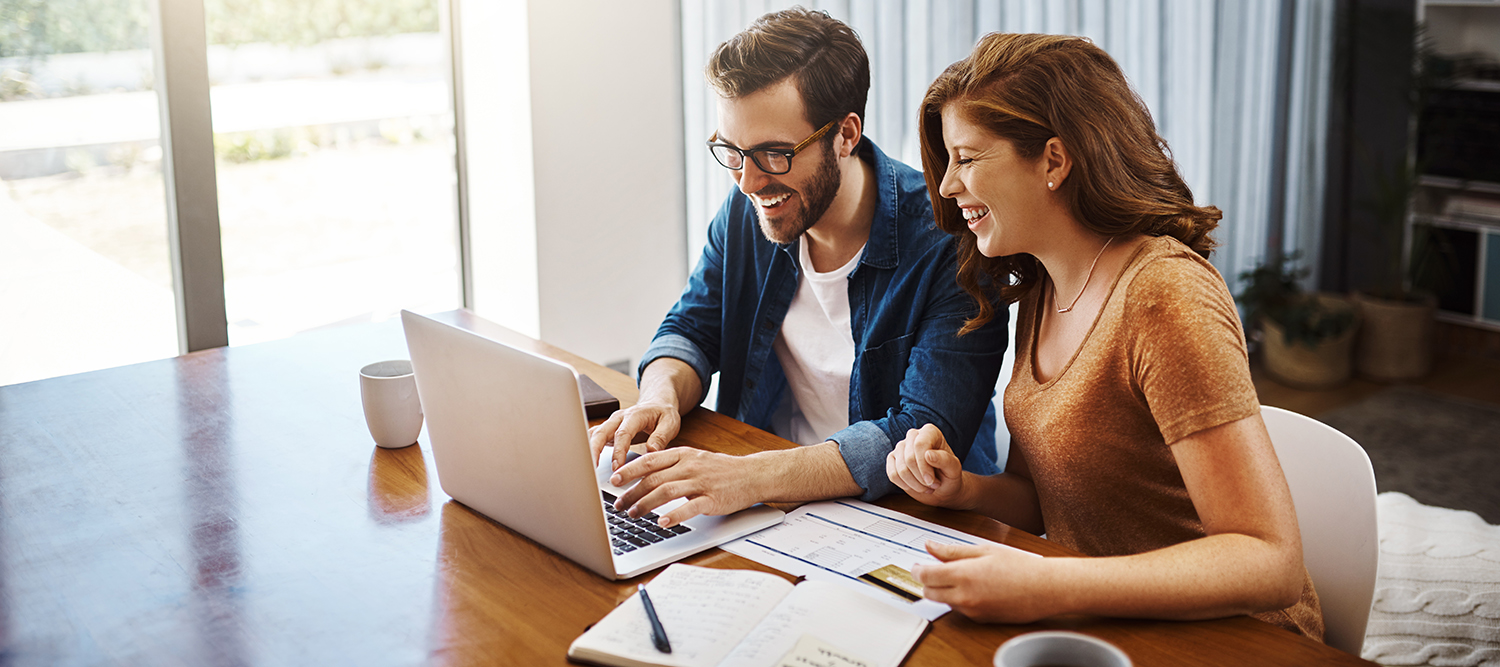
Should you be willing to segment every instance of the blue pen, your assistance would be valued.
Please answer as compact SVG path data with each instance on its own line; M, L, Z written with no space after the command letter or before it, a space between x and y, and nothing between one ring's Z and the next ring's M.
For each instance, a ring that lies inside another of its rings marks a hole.
M666 634L644 585L640 584L637 589L644 606L652 631L652 641L658 651L670 654L672 650Z

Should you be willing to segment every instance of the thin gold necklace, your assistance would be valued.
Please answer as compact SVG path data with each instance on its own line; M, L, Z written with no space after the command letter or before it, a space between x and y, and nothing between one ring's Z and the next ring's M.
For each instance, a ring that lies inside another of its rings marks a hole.
M1113 237L1109 237L1091 264L1083 286L1078 294L1066 308L1058 308L1056 312L1060 314L1066 313L1071 311L1086 290L1098 261L1113 239ZM1053 280L1052 290L1055 304L1057 300L1056 281Z

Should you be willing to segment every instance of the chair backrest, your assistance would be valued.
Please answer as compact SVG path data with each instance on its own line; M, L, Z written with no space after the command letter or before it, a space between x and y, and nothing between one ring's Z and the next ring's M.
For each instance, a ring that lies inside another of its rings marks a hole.
M1262 416L1289 486L1299 523L1305 564L1320 598L1325 624L1325 644L1358 656L1361 651L1374 593L1379 556L1375 481L1371 461L1358 443L1332 427L1304 415L1269 406L1262 406Z

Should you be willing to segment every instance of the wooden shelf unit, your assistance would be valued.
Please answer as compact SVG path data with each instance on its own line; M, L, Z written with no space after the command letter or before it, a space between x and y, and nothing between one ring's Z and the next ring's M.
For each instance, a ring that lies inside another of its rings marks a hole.
M1451 162L1417 178L1407 218L1406 243L1409 265L1414 266L1414 286L1434 291L1439 297L1439 320L1500 332L1500 179L1494 176L1500 169L1487 156L1483 162L1468 165L1475 173L1456 173ZM1417 5L1418 17L1438 56L1482 63L1482 77L1466 71L1448 82L1444 89L1469 94L1482 108L1484 123L1500 123L1500 78L1490 78L1500 66L1500 0L1420 0ZM1411 164L1420 165L1417 135L1427 139L1420 126L1428 109L1418 109L1413 124L1416 129L1411 147ZM1495 152L1493 160L1500 161L1500 152Z

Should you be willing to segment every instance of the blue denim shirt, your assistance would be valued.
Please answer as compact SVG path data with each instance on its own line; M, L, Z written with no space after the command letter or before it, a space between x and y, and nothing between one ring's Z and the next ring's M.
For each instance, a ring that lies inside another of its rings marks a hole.
M859 146L861 158L875 167L878 200L868 240L858 265L848 277L850 320L856 353L850 379L849 426L831 436L867 501L899 489L885 475L885 457L910 429L935 423L967 469L971 443L984 453L994 471L994 411L991 400L1007 342L1007 312L1004 308L986 327L960 338L956 332L978 308L956 282L956 240L936 227L922 174L887 156L867 138ZM706 392L713 372L720 373L717 411L767 431L782 400L791 396L773 344L799 283L798 240L788 245L773 244L760 233L753 201L734 188L711 223L702 257L680 298L664 320L639 366L642 371L658 357L674 357L692 366Z

